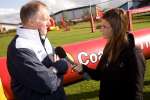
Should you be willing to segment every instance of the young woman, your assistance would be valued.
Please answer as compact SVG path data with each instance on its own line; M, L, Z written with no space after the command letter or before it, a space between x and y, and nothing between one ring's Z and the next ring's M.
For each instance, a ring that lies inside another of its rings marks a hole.
M125 11L121 9L118 8L107 11L102 18L101 22L100 29L103 34L103 35L108 41L104 49L103 54L95 70L91 69L84 65L83 66L83 72L84 72L88 73L91 77L91 78L96 80L100 80L100 92L99 94L100 100L143 100L143 90L144 72L145 68L144 57L141 50L136 48L135 45L133 35L128 33L128 19Z

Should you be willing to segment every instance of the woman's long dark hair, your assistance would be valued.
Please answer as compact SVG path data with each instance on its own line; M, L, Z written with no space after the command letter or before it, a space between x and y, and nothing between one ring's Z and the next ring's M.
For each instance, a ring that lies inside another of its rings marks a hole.
M103 17L104 20L108 21L112 28L112 35L110 39L106 45L104 50L103 52L103 56L104 54L107 58L108 56L109 61L112 62L116 62L116 61L118 58L123 48L122 49L123 45L129 44L128 43L127 39L128 23L128 18L126 13L123 9L115 8L117 9L113 9L106 12Z

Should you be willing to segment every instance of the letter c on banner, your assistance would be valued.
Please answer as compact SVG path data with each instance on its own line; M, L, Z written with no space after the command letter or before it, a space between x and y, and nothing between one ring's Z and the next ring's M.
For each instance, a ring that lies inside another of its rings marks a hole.
M89 60L87 60L84 62L83 63L82 56L87 56L89 55L85 52L80 52L78 55L78 57L79 63L87 65L89 62Z

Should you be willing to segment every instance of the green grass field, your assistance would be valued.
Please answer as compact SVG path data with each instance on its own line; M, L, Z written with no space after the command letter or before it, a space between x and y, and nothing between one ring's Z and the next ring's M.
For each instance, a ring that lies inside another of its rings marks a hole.
M90 27L90 23L89 22L85 22L83 23L79 23L75 25L70 27L70 31L62 31L64 30L56 31L52 31L48 33L48 37L51 42L54 45L52 46L56 46L70 43L82 41L96 38L101 36L101 34L98 29L97 29L95 33L91 33ZM87 81L85 80L65 87L66 95L67 93L68 100L98 100L99 83L100 82L91 80ZM6 56L6 50L8 45L10 41L13 37L16 34L14 33L10 33L6 34L0 34L0 56ZM150 100L150 60L147 60L147 64L145 77L144 86L144 100ZM143 18L143 17L136 16L135 19L137 19L133 22L134 30L137 30L143 28L150 27L150 16L147 17L147 16Z

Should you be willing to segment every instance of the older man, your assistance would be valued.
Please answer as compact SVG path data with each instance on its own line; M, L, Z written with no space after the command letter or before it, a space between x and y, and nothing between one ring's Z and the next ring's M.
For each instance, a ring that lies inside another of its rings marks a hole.
M65 72L66 72L68 67L66 61L62 59L53 59L53 49L47 37L46 38L47 33L47 29L49 25L49 17L48 10L46 5L39 1L34 1L26 4L21 8L20 15L22 26L18 27L17 32L17 34L11 42L8 47L7 58L7 63L9 72L11 76L11 84L15 99L16 100L66 100L66 98L62 83L63 81L63 76Z

